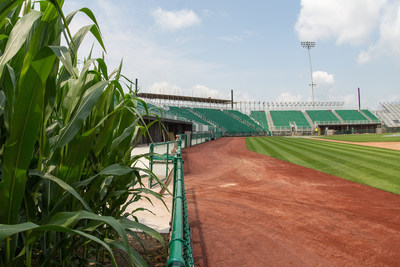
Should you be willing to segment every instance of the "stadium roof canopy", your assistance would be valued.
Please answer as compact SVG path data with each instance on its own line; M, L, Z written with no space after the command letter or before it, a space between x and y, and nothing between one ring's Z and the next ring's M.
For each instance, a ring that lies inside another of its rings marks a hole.
M168 95L163 94L145 93L138 93L138 97L142 98L151 99L156 99L171 100L175 101L196 102L208 103L223 104L230 104L232 100L214 99L210 97L206 98L189 96Z
M298 101L300 102L266 102L265 104L268 109L290 109L294 108L295 109L299 108L324 109L339 109L343 107L344 103L343 101L330 101L326 102L324 101L306 102L302 102Z

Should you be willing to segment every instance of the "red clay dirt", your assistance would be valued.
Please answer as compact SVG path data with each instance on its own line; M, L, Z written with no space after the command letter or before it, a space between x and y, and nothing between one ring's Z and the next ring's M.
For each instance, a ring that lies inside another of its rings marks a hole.
M245 138L220 138L220 139L192 147L183 150L186 191L189 215L189 222L192 229L195 266L360 266L400 266L400 196L349 181L246 150Z

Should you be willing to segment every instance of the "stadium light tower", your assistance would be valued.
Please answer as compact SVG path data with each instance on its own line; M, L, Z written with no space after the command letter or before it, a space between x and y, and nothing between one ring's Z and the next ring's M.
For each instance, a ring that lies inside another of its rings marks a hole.
M311 48L315 47L315 42L313 41L308 41L304 42L301 42L302 47L307 48L309 57L310 68L311 74L311 84L310 84L312 91L312 100L313 106L315 105L314 96L314 85L315 85L313 81L313 76L311 60L310 51Z

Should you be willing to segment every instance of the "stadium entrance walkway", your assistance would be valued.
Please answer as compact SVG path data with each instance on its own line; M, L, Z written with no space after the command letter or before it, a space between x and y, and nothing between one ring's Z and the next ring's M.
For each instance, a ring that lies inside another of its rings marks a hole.
M329 175L252 152L247 151L244 138L220 138L220 139L185 149L183 150L186 187L190 224L192 228L195 266L345 266L400 266L400 196L351 182Z

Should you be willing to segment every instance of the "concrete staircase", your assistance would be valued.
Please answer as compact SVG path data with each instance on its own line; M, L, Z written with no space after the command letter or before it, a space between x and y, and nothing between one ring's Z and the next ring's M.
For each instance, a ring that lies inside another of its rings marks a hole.
M303 113L306 119L312 128L316 127L315 126L314 123L310 117L305 110Z
M271 115L269 110L267 110L266 112L265 110L266 117L267 119L268 127L271 131L272 128L275 128Z
M341 123L344 123L344 121L338 113L334 110L332 110L332 113L338 118Z
M372 122L374 121L361 110L358 111L364 116L364 117L368 119L368 121Z
M246 121L243 120L237 116L233 115L235 114L230 113L225 110L222 111L229 116L230 116L235 119L242 123L243 124L244 124L250 127L261 134L262 132L258 129ZM258 122L254 121L254 118L253 120L254 122L258 124ZM252 119L251 116L250 118Z

